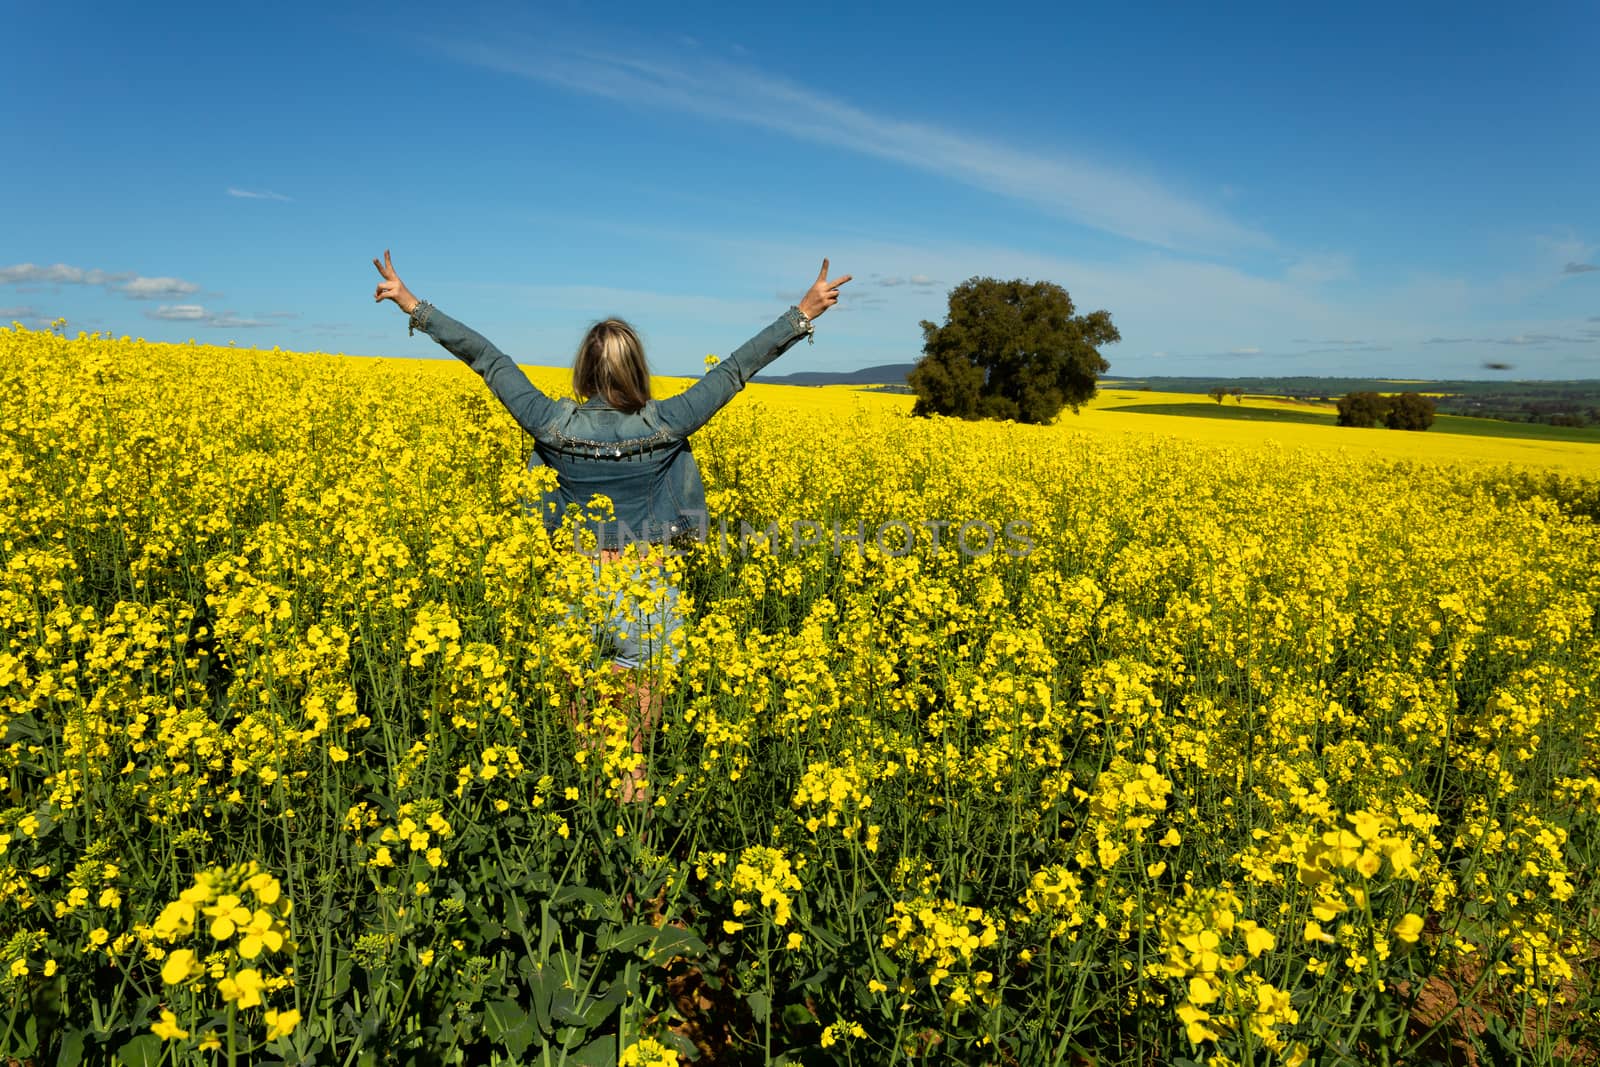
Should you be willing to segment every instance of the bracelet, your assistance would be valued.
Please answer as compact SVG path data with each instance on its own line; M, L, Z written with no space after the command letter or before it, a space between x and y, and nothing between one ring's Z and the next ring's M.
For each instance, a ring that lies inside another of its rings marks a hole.
M790 318L791 324L796 328L806 333L808 337L808 343L814 345L814 321L800 309L798 305L793 305L791 309L793 314ZM798 322L794 321L797 316Z
M413 335L416 329L425 328L426 322L434 307L430 302L420 299L409 314L408 335Z

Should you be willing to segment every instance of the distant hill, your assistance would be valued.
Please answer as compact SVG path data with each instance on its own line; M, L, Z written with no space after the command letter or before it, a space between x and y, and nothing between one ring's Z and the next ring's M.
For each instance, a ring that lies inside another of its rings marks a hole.
M1600 380L1439 380L1427 381L1362 378L1308 377L1301 376L1217 378L1152 376L1143 378L1101 379L1102 387L1182 393L1205 393L1213 387L1239 388L1243 393L1331 401L1356 390L1382 393L1421 392L1434 396L1439 413L1581 428L1600 424Z
M779 384L809 386L840 385L876 385L905 386L909 372L915 367L911 362L868 367L850 371L827 371L797 372L786 375L761 375L759 380L768 384Z
M1158 391L1203 393L1215 385L1240 387L1249 393L1311 397L1323 396L1338 397L1352 391L1449 393L1466 396L1479 395L1526 395L1556 392L1590 394L1600 391L1600 379L1553 380L1477 379L1408 380L1371 378L1290 376L1222 377L1161 376L1131 377L1109 376L1100 379L1100 386L1111 388L1148 388Z

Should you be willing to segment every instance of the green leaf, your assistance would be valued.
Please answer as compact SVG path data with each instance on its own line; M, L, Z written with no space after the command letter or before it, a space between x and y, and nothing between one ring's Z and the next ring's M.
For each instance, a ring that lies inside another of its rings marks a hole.
M746 1002L750 1008L754 1019L759 1023L765 1023L769 1016L771 1008L771 999L763 992L752 992L746 998Z
M558 905L576 903L585 904L598 909L603 909L611 904L613 898L600 890L583 886L568 885L563 887L552 896L552 903Z
M791 991L804 987L821 988L836 972L837 968L830 963L809 975L798 979L789 985Z
M680 1056L684 1057L692 1062L700 1059L700 1051L691 1040L677 1031L668 1029L657 1035L658 1041L678 1052Z
M812 1025L819 1021L814 1013L804 1003L790 1003L784 1007L781 1017L785 1025L791 1028L796 1028Z
M603 951L629 952L644 946L649 946L643 956L649 962L676 955L694 955L707 951L704 942L691 931L675 927L637 924L625 928L614 936L602 929L596 945Z
M484 1019L484 1031L490 1039L502 1043L513 1056L520 1060L535 1037L535 1029L530 1015L517 1002L503 999L490 1004L486 1009Z
M553 968L541 965L536 965L528 978L532 994L532 1006L533 1016L539 1032L544 1035L549 1033L552 1025L551 1012L552 1001L556 993L563 985L563 977Z
M118 1049L116 1054L120 1061L128 1067L157 1067L162 1058L162 1040L152 1033L145 1033L131 1038Z
M84 1036L81 1031L73 1030L65 1034L62 1039L57 1059L57 1067L76 1067L84 1062L83 1050L84 1046Z
M617 1062L615 1035L606 1034L593 1040L568 1058L567 1062L578 1067L614 1067Z

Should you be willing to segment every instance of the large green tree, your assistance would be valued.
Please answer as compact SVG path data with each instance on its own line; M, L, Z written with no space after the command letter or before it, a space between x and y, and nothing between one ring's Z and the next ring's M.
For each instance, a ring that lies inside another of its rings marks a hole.
M951 289L945 324L923 321L924 355L907 378L918 398L912 412L918 415L945 414L971 419L998 418L1030 423L1048 423L1067 405L1075 411L1094 395L1098 377L1110 367L1097 349L1121 339L1105 309L1078 316L1067 290L1054 283L974 277Z

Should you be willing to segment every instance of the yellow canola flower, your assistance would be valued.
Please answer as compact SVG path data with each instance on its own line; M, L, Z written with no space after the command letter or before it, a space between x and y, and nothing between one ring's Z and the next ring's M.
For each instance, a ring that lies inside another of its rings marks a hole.
M1393 929L1394 934L1399 940L1409 943L1415 943L1423 928L1423 918L1413 913L1406 913L1395 925Z
M177 1017L172 1011L163 1009L160 1013L160 1019L150 1026L151 1032L164 1041L187 1039L190 1035L188 1031L179 1027L177 1023Z
M193 951L188 949L176 949L169 953L162 967L161 976L164 983L170 985L180 984L203 973L204 969Z
M267 986L258 969L246 968L222 979L217 984L218 991L225 1001L236 1004L241 1010L259 1006L263 1003L262 994Z
M619 1067L677 1067L680 1061L677 1053L666 1046L651 1038L642 1038L624 1050L618 1061Z
M265 1012L266 1034L266 1040L270 1041L292 1034L301 1021L301 1013L295 1009L282 1010L269 1009Z
M1325 931L1319 922L1309 919L1305 924L1302 938L1307 942L1335 943L1336 939Z
M237 951L243 959L253 959L261 955L263 950L275 952L282 948L285 938L277 920L262 909L257 909L242 928Z

